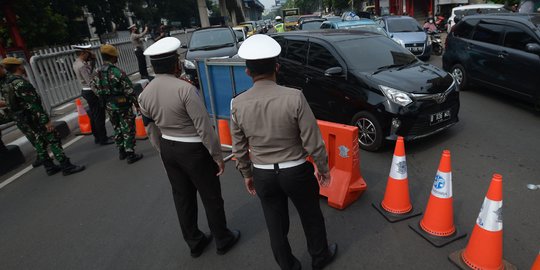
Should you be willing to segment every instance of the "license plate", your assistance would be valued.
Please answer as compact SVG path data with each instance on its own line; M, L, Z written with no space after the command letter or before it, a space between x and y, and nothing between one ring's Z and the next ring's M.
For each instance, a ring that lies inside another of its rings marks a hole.
M447 111L444 111L433 114L430 115L430 125L434 125L448 120L452 117L451 116L450 110L445 110Z
M423 47L409 47L408 49L412 52L419 52L423 50Z

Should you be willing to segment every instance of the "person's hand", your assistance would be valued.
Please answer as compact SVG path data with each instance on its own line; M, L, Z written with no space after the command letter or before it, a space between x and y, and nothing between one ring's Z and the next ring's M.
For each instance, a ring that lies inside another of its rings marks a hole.
M224 160L219 160L221 161L216 161L217 166L218 164L218 169L219 169L217 174L215 175L218 176L219 176L223 174L225 169L225 165L223 161Z
M324 187L328 187L330 185L331 181L331 176L330 172L323 173L317 172L316 171L315 175L317 179L318 183L319 181L320 186Z
M48 132L52 132L54 130L54 126L50 120L46 125L45 123L45 126Z
M248 177L250 178L244 178L245 184L245 186L249 194L254 195L256 195L256 191L254 186L253 177Z

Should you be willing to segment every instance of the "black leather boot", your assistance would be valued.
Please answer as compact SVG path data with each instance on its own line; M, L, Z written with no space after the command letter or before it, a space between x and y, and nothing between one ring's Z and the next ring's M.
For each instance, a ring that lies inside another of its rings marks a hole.
M43 161L38 157L36 157L36 159L32 164L32 165L34 168L37 167L41 166L43 163Z
M61 163L61 167L63 172L64 177L65 176L80 172L84 170L85 168L85 166L81 166L73 165L68 158Z
M127 156L127 154L124 149L120 149L119 152L119 159L121 160L125 160Z
M42 164L43 164L46 171L47 175L51 176L57 173L62 170L62 168L54 163L51 159L47 159L49 160L42 161L40 160Z
M136 154L133 152L128 152L127 155L127 163L130 164L134 163L139 160L143 158L143 154Z

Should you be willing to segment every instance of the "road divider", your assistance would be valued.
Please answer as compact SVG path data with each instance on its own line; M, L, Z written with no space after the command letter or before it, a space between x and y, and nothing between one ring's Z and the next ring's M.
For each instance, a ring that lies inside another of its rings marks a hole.
M362 176L360 169L360 157L358 141L358 127L317 120L327 150L329 167L332 180L328 187L320 187L320 195L327 197L329 206L339 209L344 209L358 199L367 189L367 185Z

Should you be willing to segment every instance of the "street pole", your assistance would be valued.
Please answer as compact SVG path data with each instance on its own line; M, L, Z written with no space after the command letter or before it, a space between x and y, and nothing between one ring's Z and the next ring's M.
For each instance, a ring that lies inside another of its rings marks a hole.
M208 15L207 6L205 0L197 0L198 6L199 15L200 17L201 27L206 27L210 26Z

